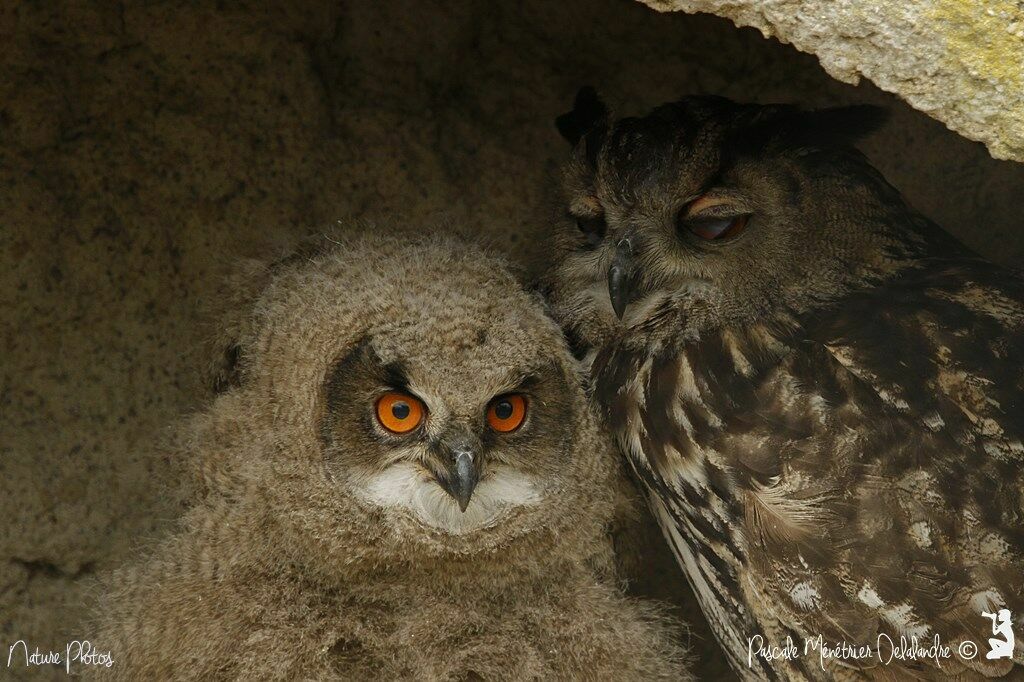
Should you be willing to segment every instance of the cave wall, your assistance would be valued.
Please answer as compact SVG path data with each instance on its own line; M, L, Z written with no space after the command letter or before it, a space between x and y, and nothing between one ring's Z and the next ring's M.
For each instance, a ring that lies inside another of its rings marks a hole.
M890 107L893 120L863 147L908 199L979 251L1013 265L1024 252L1018 216L1024 171L867 83L856 87L832 80L814 58L717 17L658 13L630 0L416 3L301 0L291 3L132 2L67 0L18 3L0 11L0 305L3 323L0 377L0 643L22 638L48 648L83 633L81 601L95 573L108 569L150 540L174 510L158 483L171 466L152 445L179 415L200 408L210 395L201 381L203 309L230 263L239 256L265 256L333 221L401 213L406 221L433 221L440 212L504 243L516 260L529 257L543 228L544 186L567 150L551 124L581 84L596 84L616 109L631 114L688 92L709 92L749 101L794 101L813 106L865 101Z

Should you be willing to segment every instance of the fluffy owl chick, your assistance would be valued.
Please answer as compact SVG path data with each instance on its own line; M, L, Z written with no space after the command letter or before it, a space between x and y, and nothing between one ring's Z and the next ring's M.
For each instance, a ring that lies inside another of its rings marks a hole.
M595 398L632 466L715 632L739 675L750 679L925 678L1024 675L1024 400L1024 284L1010 273L975 256L905 205L898 194L850 144L880 121L877 112L867 107L806 111L789 106L744 105L713 97L688 97L638 118L613 119L591 90L584 90L558 126L576 147L563 175L563 198L546 286L554 313L590 363ZM786 637L792 637L801 655L770 657L772 651L785 653ZM938 641L943 648L933 657L926 650Z
M140 562L115 575L111 595L100 609L101 639L116 659L111 672L123 679L415 679L419 680L686 679L683 654L674 643L674 630L655 608L623 597L612 580L606 527L614 507L616 461L590 414L576 369L559 330L498 260L440 237L398 239L370 236L343 240L317 254L275 267L241 338L240 381L191 424L186 441L200 473L199 492L179 529Z

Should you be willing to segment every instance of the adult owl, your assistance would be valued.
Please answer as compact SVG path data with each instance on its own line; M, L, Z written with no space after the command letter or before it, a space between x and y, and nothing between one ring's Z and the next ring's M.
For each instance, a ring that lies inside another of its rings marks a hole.
M585 89L557 126L575 147L563 174L561 215L554 228L553 260L544 284L554 313L590 366L594 397L647 495L648 501L736 672L745 679L885 678L1022 674L1024 638L1019 636L1012 658L986 658L994 623L982 615L1008 609L1018 632L1024 634L1024 404L1024 285L1015 275L972 254L912 209L851 144L882 122L878 111L867 106L807 111L785 105L746 105L711 96L689 96L639 117L614 119L592 90ZM938 638L950 655L892 657L902 640L928 647ZM823 656L806 642L879 648L875 654ZM787 657L787 636L801 651Z
M228 326L236 332L237 368L231 387L184 429L179 457L192 460L199 479L181 526L139 561L118 572L100 609L97 643L112 652L113 666L96 677L139 680L203 679L362 680L689 679L671 625L651 606L623 597L614 579L607 528L616 505L617 477L625 473L589 411L578 367L539 300L522 289L501 261L449 238L408 234L402 237L369 234L323 241L324 248L303 251L270 267L249 267L258 300Z

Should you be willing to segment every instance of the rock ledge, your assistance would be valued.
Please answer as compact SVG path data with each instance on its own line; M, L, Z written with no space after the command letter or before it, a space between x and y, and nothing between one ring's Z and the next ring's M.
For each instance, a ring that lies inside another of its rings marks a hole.
M709 12L729 19L741 26L750 26L817 56L824 69L837 80L855 84L863 76L966 137L984 143L994 158L1024 161L1024 3L1017 0L714 0L640 0L657 11Z

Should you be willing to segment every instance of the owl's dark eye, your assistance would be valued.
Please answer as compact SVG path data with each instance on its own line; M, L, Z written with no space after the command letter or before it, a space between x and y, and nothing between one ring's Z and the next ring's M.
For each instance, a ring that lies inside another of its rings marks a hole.
M577 217L576 222L578 229L585 235L588 245L595 246L602 241L606 233L607 225L603 216L597 216L595 217Z
M507 420L514 414L514 408L512 404L509 400L503 400L495 405L494 412L496 419L501 420Z
M704 240L722 240L734 237L741 233L745 228L749 218L748 214L739 216L698 218L686 220L684 225L689 232Z
M712 190L694 199L677 214L676 221L677 228L680 234L690 233L703 241L723 241L738 236L747 226L751 213L744 211L743 201L727 195L723 196L721 192Z

